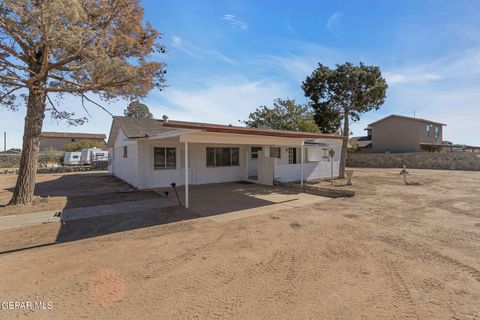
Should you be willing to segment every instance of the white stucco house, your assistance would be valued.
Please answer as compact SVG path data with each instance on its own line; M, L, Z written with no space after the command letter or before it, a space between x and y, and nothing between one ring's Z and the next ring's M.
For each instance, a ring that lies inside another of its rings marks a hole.
M110 173L139 189L167 187L173 182L180 186L185 186L185 203L188 208L188 185L241 181L242 180L271 186L276 182L303 182L309 180L330 177L331 165L328 152L332 147L336 152L332 160L334 176L338 177L340 152L344 139L340 136L326 134L239 127L233 126L168 120L146 119L123 117L114 117L107 145L110 149L111 159L109 167Z

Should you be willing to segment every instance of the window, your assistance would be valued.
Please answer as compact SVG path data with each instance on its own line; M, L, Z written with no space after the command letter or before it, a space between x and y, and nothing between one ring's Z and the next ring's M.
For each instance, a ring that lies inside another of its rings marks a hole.
M327 148L323 148L322 151L323 149L323 154L322 159L329 159L330 157L329 153L329 149Z
M158 170L175 169L176 169L176 148L159 148L155 147L154 150L154 169Z
M280 147L270 147L270 157L273 158L281 158L281 154Z
M427 124L426 127L426 136L429 137L430 135L430 126L431 128L430 124Z
M77 159L80 157L78 155L74 155L73 154L72 159Z
M251 159L258 159L258 155L261 150L262 150L262 147L251 147Z
M75 142L75 139L73 138L72 137L71 142Z
M127 158L128 154L127 146L124 146L123 149L123 157L126 158Z
M438 140L439 136L439 127L435 127L434 130L435 139Z
M296 158L297 158L296 155L296 148L288 148L288 158L289 164L295 164L297 163Z
M206 148L206 161L207 167L233 166L239 166L239 148Z

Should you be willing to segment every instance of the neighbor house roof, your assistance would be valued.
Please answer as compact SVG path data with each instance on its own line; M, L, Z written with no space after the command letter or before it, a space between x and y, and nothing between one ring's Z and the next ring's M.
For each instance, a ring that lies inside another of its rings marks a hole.
M101 139L105 140L107 135L103 134L83 133L60 132L42 132L40 136L40 137L45 138L69 138L90 139Z
M441 123L430 120L419 118L404 116L392 114L392 115L387 116L369 124L368 125L369 127L383 121L393 118L397 118L422 122L446 126L446 124ZM371 128L366 128L366 130L369 129Z
M121 128L127 137L131 139L150 137L158 133L174 130L183 129L190 129L208 132L255 135L272 136L296 138L308 138L312 139L319 138L327 138L344 139L344 137L338 135L332 134L313 133L293 131L255 128L250 128L227 125L222 125L205 123L170 120L166 121L162 120L141 118L123 117L118 116L114 117L108 141L108 146L113 146L114 140L120 128Z

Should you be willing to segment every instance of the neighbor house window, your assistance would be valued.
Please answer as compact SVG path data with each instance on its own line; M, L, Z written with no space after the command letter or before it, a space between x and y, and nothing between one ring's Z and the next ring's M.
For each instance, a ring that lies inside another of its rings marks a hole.
M437 140L439 137L439 127L435 127L434 130L435 139Z
M270 147L270 157L273 158L281 158L281 152L280 147Z
M163 147L159 148L155 147L154 150L154 169L159 170L172 169L176 169L176 148L165 148Z
M426 126L426 136L429 137L430 135L430 126L428 123Z
M128 154L127 146L124 146L123 149L123 157L126 158L127 158Z
M73 138L72 137L71 142L75 142L75 139Z
M289 164L295 164L297 163L296 148L288 148L288 158Z
M206 161L207 167L235 166L239 166L239 148L206 148Z
M251 159L258 159L259 152L262 150L262 147L251 147Z

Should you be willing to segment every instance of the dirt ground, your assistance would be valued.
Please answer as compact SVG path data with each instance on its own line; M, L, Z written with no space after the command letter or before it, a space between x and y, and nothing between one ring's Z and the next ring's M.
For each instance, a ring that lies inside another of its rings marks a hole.
M412 180L424 182L424 186L405 186L398 170L382 169L355 169L354 182L355 197L334 199L303 207L278 211L222 223L215 222L208 217L179 221L178 216L189 214L185 210L171 209L167 215L174 221L96 237L15 252L0 254L1 301L52 301L52 310L0 310L0 318L68 319L73 318L121 319L480 319L480 172L411 170ZM0 250L12 240L30 237L39 238L52 233L58 225L50 224L0 232Z
M107 174L106 170L96 172L65 173L53 174L37 174L35 193L38 197L32 206L6 206L11 198L17 175L11 174L0 174L0 216L56 210L61 210L65 208L87 207L104 204L109 204L132 200L150 199L158 196L154 192L142 192L128 193L124 192L132 189L132 187L120 180Z

